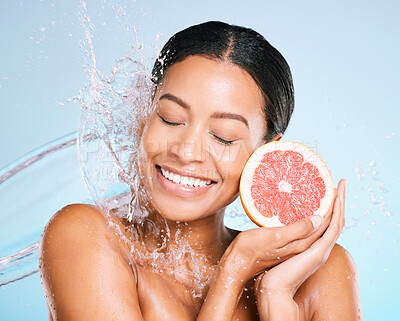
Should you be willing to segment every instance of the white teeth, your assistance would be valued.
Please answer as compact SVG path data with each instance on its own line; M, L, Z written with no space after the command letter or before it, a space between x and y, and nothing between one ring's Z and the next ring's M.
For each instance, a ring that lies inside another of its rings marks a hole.
M187 185L189 185L193 186L194 184L195 179L192 177L191 176L188 180Z
M180 178L182 178L177 174L173 174L173 180L172 178L173 182L178 183L180 182Z
M186 185L188 184L189 177L183 177L180 182L181 184Z
M164 177L165 175L165 170L164 169L160 167L161 172Z
M185 176L181 176L177 174L172 173L165 169L161 167L160 167L162 175L175 183L182 185L199 187L203 187L211 184L212 180L202 180L198 178L196 178Z

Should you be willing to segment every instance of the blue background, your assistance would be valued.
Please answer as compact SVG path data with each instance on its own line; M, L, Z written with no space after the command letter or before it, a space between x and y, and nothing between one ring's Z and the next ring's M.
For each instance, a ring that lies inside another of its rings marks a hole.
M400 229L398 186L400 182L400 127L399 123L400 53L400 3L395 1L337 1L330 3L315 1L196 1L138 1L119 1L120 6L110 1L87 1L87 13L95 26L92 30L94 49L100 71L108 75L116 59L124 56L135 42L133 27L137 30L139 42L145 44L145 54L150 58L173 33L190 25L209 20L220 20L253 28L265 36L286 58L292 70L296 94L296 105L294 114L284 139L303 142L316 150L331 169L335 183L342 177L348 178L346 209L347 225L340 242L349 250L355 259L358 267L365 320L395 320L400 267L399 240ZM84 36L78 13L81 5L74 1L35 1L1 1L0 6L0 37L2 45L0 64L0 169L28 152L56 138L77 130L80 108L73 99L88 81L84 68L86 55L80 46ZM21 282L19 287L2 287L0 294L11 301L0 300L0 316L13 321L13 316L5 316L7 308L16 305L31 312L31 316L43 316L43 299L37 292L32 292L32 301L19 300L19 292L29 293L30 284L38 284L38 275Z

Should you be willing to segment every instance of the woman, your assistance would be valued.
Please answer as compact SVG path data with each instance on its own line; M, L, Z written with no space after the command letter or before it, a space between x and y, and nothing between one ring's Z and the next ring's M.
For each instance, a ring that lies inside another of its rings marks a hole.
M40 270L51 320L328 320L355 320L361 317L356 268L349 254L335 243L344 225L345 180L339 182L331 209L324 219L312 217L282 228L258 228L238 233L225 227L223 221L225 208L238 197L238 184L245 162L256 148L266 142L279 140L287 127L294 105L293 86L289 67L280 53L255 31L219 22L208 22L183 30L172 37L164 47L152 71L155 88L153 99L155 108L145 125L141 143L139 167L143 178L143 185L150 200L148 220L157 228L147 229L145 224L136 224L134 234L131 223L113 216L113 230L102 212L93 206L74 204L63 208L51 219L42 235L40 255ZM157 248L157 257L152 262L141 259L148 256Z

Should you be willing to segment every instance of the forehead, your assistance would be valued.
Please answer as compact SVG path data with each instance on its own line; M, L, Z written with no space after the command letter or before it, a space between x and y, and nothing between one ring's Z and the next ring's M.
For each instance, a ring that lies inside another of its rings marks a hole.
M241 113L250 117L264 118L263 110L264 104L264 99L260 89L251 76L242 68L227 61L210 59L205 56L190 56L182 61L174 64L167 69L164 78L157 91L159 96L166 93L171 93L177 96L195 108L200 107L204 112L209 109Z

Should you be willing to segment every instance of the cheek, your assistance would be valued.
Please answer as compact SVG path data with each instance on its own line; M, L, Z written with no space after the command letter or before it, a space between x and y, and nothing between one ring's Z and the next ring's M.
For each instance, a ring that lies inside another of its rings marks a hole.
M218 161L217 161L219 169L224 181L228 181L232 183L238 183L240 179L241 174L246 162L249 157L251 153L250 146L247 146L244 142L239 144L223 148L223 151L220 151L219 155L214 155Z
M146 175L147 170L150 165L149 160L161 150L161 146L162 142L159 138L159 136L156 122L151 117L145 127L143 133L139 149L139 168L142 174L142 175Z
M155 154L159 153L162 149L165 138L166 138L165 133L162 132L162 128L155 117L156 116L152 116L149 120L145 127L142 138L141 145L141 152L144 152L148 157Z

